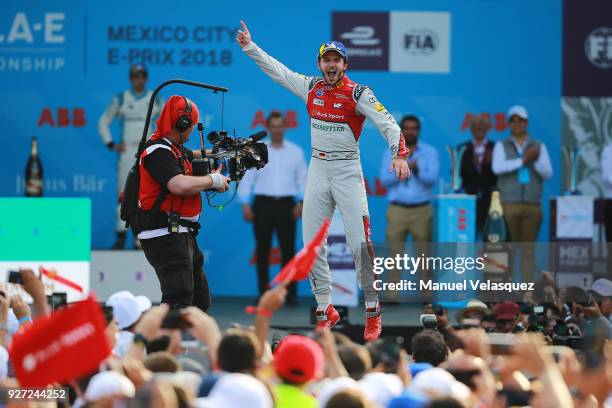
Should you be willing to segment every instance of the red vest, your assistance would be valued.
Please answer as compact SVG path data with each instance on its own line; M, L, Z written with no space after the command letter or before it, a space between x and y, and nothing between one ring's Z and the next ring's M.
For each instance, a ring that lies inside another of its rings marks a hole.
M168 143L164 140L160 140L155 143L148 146L143 152L140 157L140 174L139 207L144 210L148 210L152 209L156 200L161 192L161 186L147 171L143 164L143 159L157 149L162 148L169 149L180 164L182 160L183 174L188 175L192 175L192 167L190 162L184 157L179 149L173 144ZM182 217L191 217L199 215L202 209L202 203L200 193L189 196L177 196L168 192L160 207L160 210L167 213L171 211L177 212Z
M366 117L356 112L357 101L354 98L353 93L357 84L344 75L343 79L333 86L326 84L321 78L308 93L307 107L310 117L316 119L328 122L345 123L351 128L356 141L358 141Z

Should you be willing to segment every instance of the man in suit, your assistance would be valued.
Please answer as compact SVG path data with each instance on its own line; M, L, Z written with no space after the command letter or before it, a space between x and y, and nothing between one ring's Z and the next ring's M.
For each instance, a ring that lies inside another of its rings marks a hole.
M492 160L494 143L486 138L487 134L491 126L489 118L483 115L477 115L472 118L470 124L470 130L472 134L472 139L464 144L466 148L461 159L460 173L462 180L462 189L468 194L476 195L477 199L477 215L476 219L477 235L481 236L490 203L491 191L496 185L497 181L497 177L492 169Z

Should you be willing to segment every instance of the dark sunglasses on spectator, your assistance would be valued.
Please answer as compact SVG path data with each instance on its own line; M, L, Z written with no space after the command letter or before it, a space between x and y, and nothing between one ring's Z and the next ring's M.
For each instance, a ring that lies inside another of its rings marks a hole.
M519 117L512 117L509 121L509 123L520 123L525 122L525 120Z
M140 78L145 78L146 80L147 76L148 75L141 73L137 74L131 74L130 77L131 78L135 79Z

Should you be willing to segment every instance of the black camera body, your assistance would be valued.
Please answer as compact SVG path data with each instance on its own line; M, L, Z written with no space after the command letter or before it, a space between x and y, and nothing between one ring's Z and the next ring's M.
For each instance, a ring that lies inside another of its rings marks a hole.
M213 144L212 153L201 159L195 159L191 162L192 166L193 175L198 176L203 176L209 174L227 161L227 174L231 181L240 181L248 169L258 169L263 168L268 162L268 155L267 144L258 141L266 136L266 132L260 132L248 138L233 138L229 136L226 131L220 131L219 133L215 132L208 133L207 139Z

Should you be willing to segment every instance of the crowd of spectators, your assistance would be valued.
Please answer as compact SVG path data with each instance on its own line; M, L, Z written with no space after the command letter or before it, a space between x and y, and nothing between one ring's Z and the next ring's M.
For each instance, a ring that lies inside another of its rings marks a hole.
M82 377L48 387L67 387L71 401L49 405L84 407L274 407L320 407L324 408L367 407L497 407L520 406L545 407L610 407L612 392L612 348L607 340L608 332L588 329L593 318L609 331L609 316L612 311L612 281L601 279L591 291L592 302L573 302L567 316L553 304L546 305L547 320L562 321L582 332L561 336L536 316L542 312L530 305L507 302L496 304L473 300L456 313L454 324L445 309L428 303L423 312L437 314L437 327L420 331L411 338L406 349L402 338L384 337L364 345L356 343L338 331L324 330L299 334L284 334L278 343L271 343L270 321L285 302L287 287L282 284L265 292L254 310L254 322L250 327L232 327L222 332L214 318L194 306L180 310L181 329L163 329L169 312L168 305L153 306L147 298L123 291L110 296L103 307L107 310L105 334L112 351L97 369ZM14 375L9 353L11 337L20 332L23 336L43 317L53 313L47 304L43 284L31 270L21 270L23 291L33 299L31 308L19 294L8 297L6 290L0 293L0 365L3 402L7 401L7 390L21 385ZM579 347L551 346L558 337L570 338L580 335L584 340ZM28 406L8 400L7 406Z

